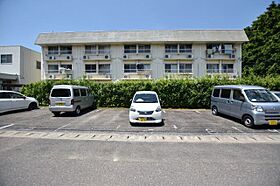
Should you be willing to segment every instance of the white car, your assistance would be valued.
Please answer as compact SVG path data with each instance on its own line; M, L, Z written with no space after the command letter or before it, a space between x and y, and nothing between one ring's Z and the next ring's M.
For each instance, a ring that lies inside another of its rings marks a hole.
M163 122L162 112L160 102L157 93L153 91L139 91L137 92L136 92L132 100L132 102L129 111L129 121L131 124L140 123L159 123L159 124Z
M14 91L10 91L0 90L0 113L11 111L26 109L31 110L38 108L39 103L38 102L35 98L31 97L27 97L19 93Z

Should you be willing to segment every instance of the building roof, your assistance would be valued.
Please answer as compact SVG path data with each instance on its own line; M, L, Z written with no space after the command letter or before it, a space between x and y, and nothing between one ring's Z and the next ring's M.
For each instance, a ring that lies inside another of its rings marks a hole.
M209 42L238 42L242 43L248 41L247 35L244 30L149 30L145 31L141 30L142 31L116 31L106 32L102 31L90 32L63 32L41 33L39 34L34 44L40 45L63 44L74 44L107 43L135 43L144 42L154 43L171 42L194 42L198 43Z

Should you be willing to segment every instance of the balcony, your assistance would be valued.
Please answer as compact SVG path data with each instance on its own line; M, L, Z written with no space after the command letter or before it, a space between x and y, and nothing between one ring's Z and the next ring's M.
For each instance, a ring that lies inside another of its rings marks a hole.
M234 79L238 77L237 71L233 69L207 69L206 71L207 75L212 76L210 77L215 76L224 76Z
M110 51L111 50L86 50L82 53L84 53L83 57L83 61L109 61L111 60Z
M165 50L164 59L165 61L180 60L193 60L193 53L192 49L179 49L181 50L175 49L167 49Z
M126 69L124 72L124 74L123 79L126 80L145 80L152 79L152 71L150 70L137 71L134 69Z
M211 49L207 49L206 52L206 60L236 60L236 50L223 50L225 49L219 50Z
M72 51L73 50L65 50L61 51L48 51L45 56L45 60L50 62L54 61L52 62L61 61L71 61L73 60Z
M149 49L138 49L138 51L135 49L125 49L123 55L123 60L128 60L126 61L131 60L152 60L151 50Z
M70 79L68 80L73 79L73 72L71 71L67 71L69 72L62 73L58 71L52 70L48 71L47 71L45 76L47 80L55 80Z
M165 73L164 77L168 79L180 79L191 78L193 75L193 73Z
M100 80L102 81L107 80L111 80L112 78L111 74L109 73L87 73L86 71L85 76L85 78L89 80Z

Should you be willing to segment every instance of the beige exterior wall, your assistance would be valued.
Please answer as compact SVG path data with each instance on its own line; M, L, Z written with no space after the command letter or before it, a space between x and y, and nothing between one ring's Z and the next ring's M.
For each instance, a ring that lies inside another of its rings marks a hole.
M151 44L151 60L130 60L128 61L123 59L124 51L124 43L114 43L110 44L110 55L111 59L107 61L84 61L83 57L84 55L85 45L72 45L72 60L65 61L61 61L57 60L53 61L48 60L48 46L43 46L42 49L43 66L42 71L42 79L47 79L50 77L47 77L48 64L72 64L73 74L73 79L79 79L85 76L85 64L90 64L107 63L111 64L111 80L122 80L125 74L123 73L124 63L128 63L137 62L137 61L151 64L152 79L157 79L166 77L165 70L165 64L168 63L176 64L183 63L188 63L192 64L192 77L202 77L208 74L206 68L207 64L233 64L234 68L234 73L229 74L235 77L241 76L241 43L233 43L236 50L236 55L234 59L210 59L210 60L206 58L206 49L207 43L182 43L183 44L192 44L192 49L193 59L165 60L165 43L130 43L133 44ZM181 43L180 42L177 42L173 44ZM172 44L171 42L166 44Z

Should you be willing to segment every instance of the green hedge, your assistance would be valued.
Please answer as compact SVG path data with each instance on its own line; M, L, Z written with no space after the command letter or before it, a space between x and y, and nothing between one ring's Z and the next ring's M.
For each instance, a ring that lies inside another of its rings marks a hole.
M60 84L66 84L81 85L90 87L97 100L97 106L106 107L129 107L130 103L129 101L136 91L145 90L149 90L156 91L162 101L163 107L170 108L209 108L210 104L210 97L213 86L218 85L236 84L253 85L257 85L265 87L272 90L280 90L280 76L274 77L267 77L263 78L253 76L249 77L232 80L225 78L218 78L184 79L165 80L143 81L125 81L101 83L85 80L70 80L53 81L55 80L42 81L24 86L22 90L23 94L34 97L39 101L41 105L48 105L48 101L49 93L53 85Z

